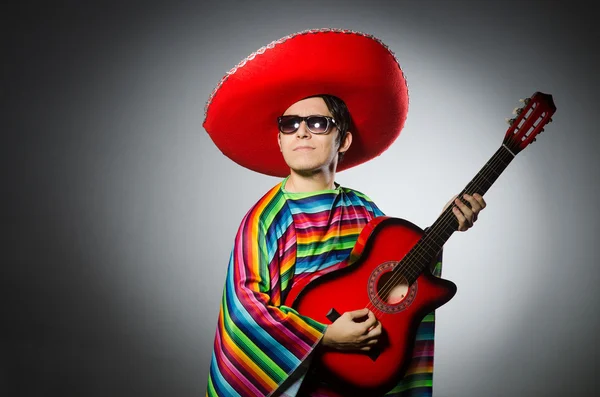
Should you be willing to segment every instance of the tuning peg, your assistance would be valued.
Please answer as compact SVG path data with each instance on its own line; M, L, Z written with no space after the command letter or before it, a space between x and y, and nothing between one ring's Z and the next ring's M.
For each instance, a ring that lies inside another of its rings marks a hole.
M536 140L535 136L534 138L533 138L531 143L535 142Z
M505 118L505 121L510 125L512 125L514 123L516 119L514 118Z
M529 103L530 99L531 98L527 98L523 99L519 99L519 102L523 102L526 106Z
M517 115L521 113L523 109L524 108L518 107L516 107L513 111L512 113Z
M552 118L549 118L548 123L551 123L553 121Z

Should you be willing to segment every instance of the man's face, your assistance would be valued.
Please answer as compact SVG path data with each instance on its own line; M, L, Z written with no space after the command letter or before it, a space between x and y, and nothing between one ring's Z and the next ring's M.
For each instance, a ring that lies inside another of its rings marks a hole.
M337 163L337 158L338 150L343 151L347 150L350 145L351 139L350 133L346 134L348 138L341 143L341 147L338 148L337 139L339 132L335 126L330 126L328 134L313 134L307 128L305 122L301 122L299 129L295 133L289 134L278 133L278 142L285 161L290 168L295 171L303 174L317 172L320 170L335 170ZM295 115L299 116L320 115L332 117L323 99L318 97L314 98L307 98L295 103L286 110L283 115Z

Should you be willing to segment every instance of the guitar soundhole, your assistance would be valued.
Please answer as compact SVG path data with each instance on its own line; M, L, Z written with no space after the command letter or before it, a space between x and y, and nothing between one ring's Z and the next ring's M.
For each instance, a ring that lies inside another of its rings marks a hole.
M407 295L409 288L406 278L401 276L400 277L394 276L391 271L381 275L377 283L377 292L380 299L389 304L396 304L402 301Z
M391 261L377 266L370 275L368 285L368 294L373 305L379 310L386 313L397 313L407 308L414 301L417 291L417 281L409 285L407 279L401 275L392 273L392 271L397 262Z

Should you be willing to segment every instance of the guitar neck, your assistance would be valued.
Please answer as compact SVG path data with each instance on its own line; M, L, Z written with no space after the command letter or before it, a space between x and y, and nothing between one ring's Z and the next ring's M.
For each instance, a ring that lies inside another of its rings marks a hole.
M458 198L470 208L469 203L461 197L465 194L471 195L477 193L483 196L518 153L535 140L537 135L544 131L544 126L552 121L551 117L555 113L556 108L551 95L539 92L535 92L531 97L523 100L524 108L515 108L516 117L507 121L510 126L507 131L502 145L491 158L459 194ZM419 241L412 248L398 264L393 271L405 275L409 283L413 283L425 269L437 256L448 239L458 228L458 222L452 210L454 205L450 205L426 231Z
M459 194L458 198L470 208L471 204L461 197L465 194L471 195L477 193L483 196L515 157L506 146L502 145L496 152ZM458 227L458 221L452 211L452 205L450 205L437 219L428 230L426 235L427 241L437 253L442 247L453 233Z
M419 241L405 257L404 261L412 268L410 273L418 276L431 261L437 256L448 239L458 228L458 221L452 211L452 205L450 205L427 230ZM483 196L506 168L514 158L516 154L512 152L503 144L459 194L458 198L470 207L470 204L461 197L465 194L471 195L477 193Z

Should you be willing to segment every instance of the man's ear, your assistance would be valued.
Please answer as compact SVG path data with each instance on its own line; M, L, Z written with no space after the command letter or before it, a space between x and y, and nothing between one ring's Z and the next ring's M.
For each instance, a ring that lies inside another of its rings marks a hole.
M279 133L278 132L277 137L278 145L280 149L280 151L282 151L281 144L281 134Z
M338 152L343 153L347 151L351 145L352 141L352 133L349 131L347 131L345 137L344 136L344 141L340 143L340 148L339 146Z

